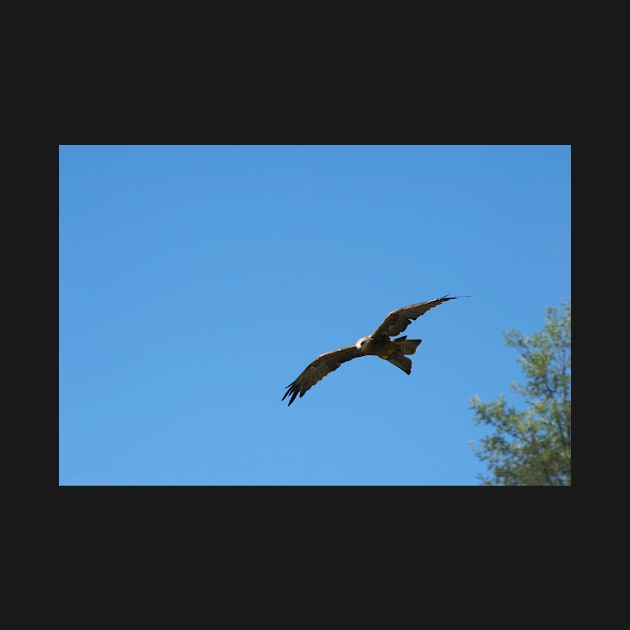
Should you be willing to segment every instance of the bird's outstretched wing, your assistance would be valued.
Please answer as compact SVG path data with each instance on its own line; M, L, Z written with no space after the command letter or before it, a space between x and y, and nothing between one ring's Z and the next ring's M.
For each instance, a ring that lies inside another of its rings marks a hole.
M404 331L411 322L432 308L452 299L457 299L457 297L451 297L445 296L443 297L434 299L407 306L390 312L373 334L372 336L376 337L384 333L390 337L397 335Z
M325 376L336 369L343 363L360 356L365 356L354 346L349 346L320 355L306 367L304 371L289 385L282 399L283 400L290 395L291 397L288 403L289 407L298 395L301 397L314 385Z

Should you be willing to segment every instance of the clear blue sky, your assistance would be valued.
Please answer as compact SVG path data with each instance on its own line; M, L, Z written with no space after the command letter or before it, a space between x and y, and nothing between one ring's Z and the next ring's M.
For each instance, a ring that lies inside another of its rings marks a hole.
M488 403L504 392L517 405L508 384L523 380L515 350L505 347L503 332L512 327L527 335L542 330L545 308L571 299L571 151L569 146L61 146L59 156L59 484L64 485L268 485L411 485L478 485L477 474L487 472L470 447L485 434L474 422L469 400L475 393ZM414 357L410 376L385 361L369 356L344 364L287 407L284 390L317 355L352 343L374 330L390 310L445 294L473 296L444 303L413 322L404 334L424 340Z

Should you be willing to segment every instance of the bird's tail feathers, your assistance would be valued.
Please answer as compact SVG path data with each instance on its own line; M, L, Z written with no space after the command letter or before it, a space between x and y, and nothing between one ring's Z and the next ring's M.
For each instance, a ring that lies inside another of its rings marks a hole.
M417 348L422 342L422 340L418 340L406 339L406 335L405 337L401 337L395 340L399 345L403 354L406 355L412 355L416 352Z
M408 358L404 356L400 355L396 355L387 359L389 362L403 370L403 371L409 375L411 373L412 365L412 361Z

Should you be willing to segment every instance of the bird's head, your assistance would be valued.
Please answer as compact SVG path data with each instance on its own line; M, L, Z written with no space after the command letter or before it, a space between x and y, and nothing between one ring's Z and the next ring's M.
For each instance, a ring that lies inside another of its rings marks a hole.
M365 345L369 342L370 339L369 336L366 336L361 338L356 342L355 347L359 350L363 350Z

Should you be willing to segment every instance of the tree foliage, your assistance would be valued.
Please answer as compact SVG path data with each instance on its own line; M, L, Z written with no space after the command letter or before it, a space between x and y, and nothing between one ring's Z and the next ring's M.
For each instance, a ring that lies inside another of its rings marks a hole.
M495 402L483 403L477 394L469 400L475 413L474 422L495 428L493 433L481 439L480 446L471 444L479 460L486 461L491 477L478 477L486 485L571 485L571 304L564 301L560 309L547 307L543 331L526 336L513 329L504 333L505 343L519 352L518 361L526 378L526 385L511 383L511 388L522 397L527 406L520 411L508 404L503 393Z

